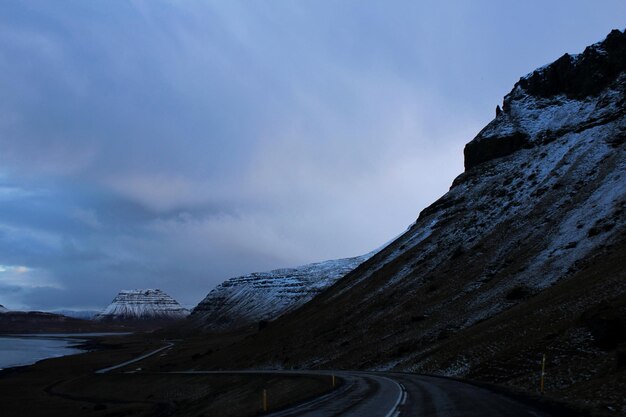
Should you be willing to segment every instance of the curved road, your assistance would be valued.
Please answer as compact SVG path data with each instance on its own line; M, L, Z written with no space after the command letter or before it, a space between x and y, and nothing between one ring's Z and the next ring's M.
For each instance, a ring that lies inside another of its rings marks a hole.
M267 414L272 417L400 417L405 416L422 417L553 417L553 415L534 407L501 394L463 382L438 377L388 372L335 371L313 371L187 371L175 373L196 374L259 374L263 373L278 374L313 375L335 375L343 380L343 384L336 390L307 402L295 405L283 410Z
M119 364L115 365L95 371L98 374L102 374L107 373L113 370L121 368L126 366L140 361L156 354L173 346L174 346L174 342L167 342L166 345L155 350Z
M504 395L473 385L459 381L444 378L406 373L350 371L320 371L316 370L296 371L239 370L231 371L206 371L192 370L188 371L168 372L174 374L269 374L316 375L335 376L342 380L342 384L335 390L306 402L297 404L283 410L266 414L273 417L418 417L557 417L542 410ZM142 360L173 346L173 341L168 341L165 346L126 362L97 371L97 373L105 373Z

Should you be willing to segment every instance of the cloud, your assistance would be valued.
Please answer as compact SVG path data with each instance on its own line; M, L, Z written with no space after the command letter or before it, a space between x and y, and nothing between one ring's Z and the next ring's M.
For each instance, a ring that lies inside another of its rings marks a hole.
M46 271L38 268L32 268L22 265L0 265L0 304L10 309L22 309L30 304L22 302L34 293L41 291L59 291L63 290L63 285Z
M10 285L18 287L32 288L41 287L47 287L60 288L59 284L43 270L31 268L23 265L0 265L0 282L4 285Z
M200 208L215 205L232 203L236 200L240 201L245 198L240 189L242 184L233 184L240 179L230 178L220 182L210 178L202 179L191 176L187 177L177 174L169 174L143 172L139 173L127 173L114 175L103 180L102 186L123 198L138 204L153 213L166 213L178 210Z
M0 3L0 223L0 265L28 267L25 280L14 270L10 283L0 284L0 302L25 308L103 306L122 288L160 287L191 307L220 281L237 274L365 253L391 238L415 220L419 211L446 191L453 178L462 171L462 147L492 117L496 105L520 75L567 52L576 52L623 24L626 13L620 1L609 1L601 8L584 1L569 2L568 9L535 1L512 6L486 0L466 5L431 2L364 3L359 1L239 2L108 1L59 4L30 0Z
M74 208L72 211L72 216L76 219L94 229L100 229L104 226L99 220L96 213L92 210L80 208Z

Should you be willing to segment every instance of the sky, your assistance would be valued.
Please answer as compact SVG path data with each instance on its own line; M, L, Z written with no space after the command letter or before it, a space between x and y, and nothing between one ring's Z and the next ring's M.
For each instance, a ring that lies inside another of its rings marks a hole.
M495 107L521 76L567 53L581 52L585 46L603 39L614 28L623 29L626 16L623 0L587 1L365 1L361 0L229 1L25 1L0 1L0 303L11 309L97 309L105 307L121 289L160 288L191 308L219 283L235 275L364 254L392 239L416 219L420 211L446 192L454 178L463 171L462 149L495 115Z

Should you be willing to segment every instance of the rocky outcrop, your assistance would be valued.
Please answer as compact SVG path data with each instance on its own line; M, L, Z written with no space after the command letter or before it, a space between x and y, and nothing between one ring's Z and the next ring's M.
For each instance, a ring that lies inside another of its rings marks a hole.
M583 53L576 55L566 54L553 63L541 68L522 78L516 83L513 89L504 99L502 111L498 112L496 118L481 131L464 149L466 171L470 170L488 161L509 155L521 149L526 149L552 141L571 131L579 131L614 120L620 116L624 108L623 78L626 67L626 34L618 30L613 30L604 41L587 47Z
M265 272L253 273L238 277L231 278L219 285L207 295L192 312L190 318L197 326L207 330L224 330L259 322L272 320L302 305L327 288L371 256L370 254L363 256L315 263L293 268L286 268Z
M478 136L471 142L466 145L464 149L465 167L468 171L478 165L491 160L509 155L521 149L533 147L528 135L524 132L512 130L503 136L497 137L490 137L483 134Z
M586 48L583 53L576 55L565 54L553 63L537 70L527 76L520 79L515 87L519 86L533 96L548 98L559 95L563 95L570 99L582 99L598 94L609 86L626 69L626 33L614 29L603 41Z
M115 321L150 320L177 320L184 319L189 314L188 310L184 308L175 300L167 294L159 289L138 289L134 290L122 290L115 298L110 305L106 307L103 311L95 316L94 320Z

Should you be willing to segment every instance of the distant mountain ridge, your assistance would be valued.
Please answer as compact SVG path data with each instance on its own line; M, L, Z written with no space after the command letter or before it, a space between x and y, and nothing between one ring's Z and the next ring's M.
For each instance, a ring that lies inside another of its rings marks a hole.
M319 262L291 268L278 269L267 272L258 272L228 279L213 290L193 309L189 319L196 325L206 330L220 330L229 329L262 321L275 319L279 316L295 309L308 301L373 255L370 253L362 256Z
M19 334L26 333L30 334L45 333L77 333L110 332L125 332L134 330L134 328L130 328L119 323L112 323L98 322L91 320L85 320L48 312L36 311L7 311L0 312L0 334Z
M94 317L94 320L105 321L160 320L178 320L183 319L189 314L188 310L182 307L179 303L166 293L159 289L136 289L132 290L123 290L113 299L112 303Z
M65 316L75 318L86 320L90 320L94 318L101 311L91 310L71 310L65 309L63 310L56 310L50 311L51 313L64 315Z

